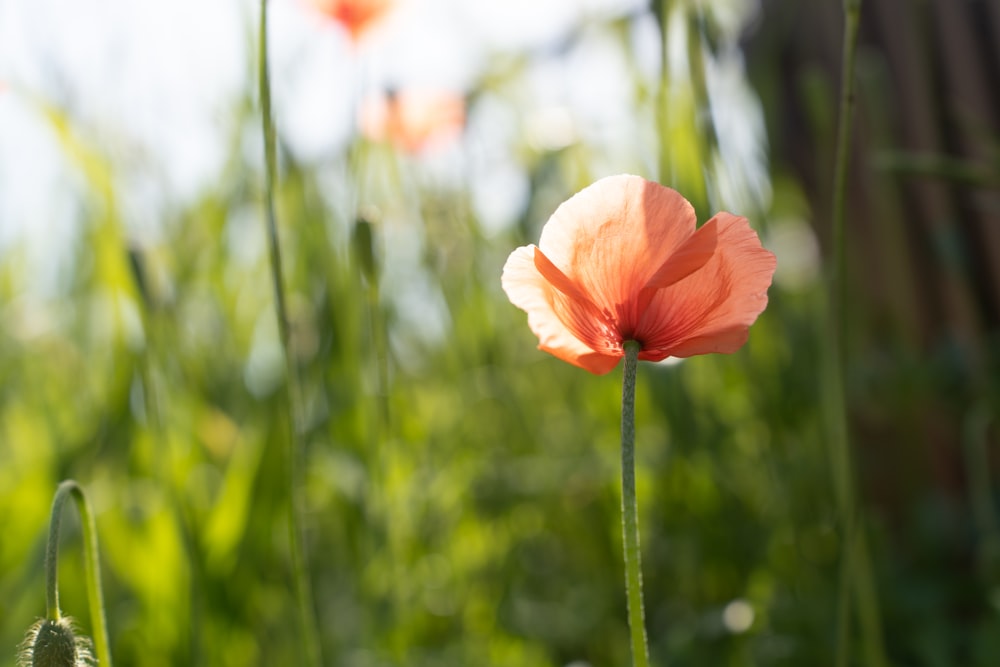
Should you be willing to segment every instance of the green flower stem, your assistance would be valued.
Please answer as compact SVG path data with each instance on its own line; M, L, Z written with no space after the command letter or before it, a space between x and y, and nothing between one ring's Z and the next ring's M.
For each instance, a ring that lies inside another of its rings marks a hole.
M850 134L853 106L853 71L858 25L858 13L852 14L849 4L845 1L845 17L841 91L834 171L832 211L832 260L829 278L828 306L830 322L825 328L829 333L830 343L827 347L826 391L825 402L830 439L831 469L841 531L841 555L836 623L837 633L835 667L846 667L850 653L850 610L855 561L855 493L853 481L853 465L847 428L846 402L844 380L847 293L846 286L846 227L845 208L850 145Z
M289 546L298 610L300 631L307 665L320 667L322 659L309 575L305 562L302 533L301 500L302 455L298 383L290 347L289 323L286 304L281 249L277 227L274 197L276 177L276 143L271 104L268 63L267 18L267 0L260 0L259 51L259 87L265 156L265 188L267 233L279 335L286 367L287 406L290 427L288 460L289 484L288 498L289 530Z
M84 556L85 580L91 618L93 638L98 662L102 667L112 667L101 583L97 536L93 512L81 486L73 480L66 480L59 485L53 500L45 562L46 580L46 618L50 621L58 621L61 617L58 595L58 554L62 509L68 497L72 496L79 512L82 529Z
M634 667L647 667L649 661L642 596L641 562L635 477L635 390L638 355L641 345L636 341L627 341L624 345L625 354L622 399L621 451L622 463L622 498L623 538L628 616Z
M832 210L832 233L834 264L831 279L831 292L837 345L835 351L839 361L843 361L846 324L847 291L846 286L847 265L846 260L846 206L851 132L855 90L854 68L860 20L861 0L844 0L844 39L842 49L842 71L834 176Z
M855 92L854 70L862 0L844 0L844 29L841 82L832 203L832 260L829 277L829 339L826 356L825 411L830 431L831 469L841 528L841 566L838 601L836 653L834 663L837 667L846 667L850 654L850 605L853 591L861 628L865 661L873 667L882 667L888 663L883 642L877 593L872 572L864 525L860 519L848 425L845 381L848 296L847 281L846 208L852 117Z

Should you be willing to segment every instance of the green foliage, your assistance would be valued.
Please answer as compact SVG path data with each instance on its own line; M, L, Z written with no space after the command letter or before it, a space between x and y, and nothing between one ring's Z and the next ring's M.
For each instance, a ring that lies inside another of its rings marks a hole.
M332 169L283 156L277 198L291 329L292 366L301 383L307 557L326 663L351 667L625 665L628 657L618 492L619 376L594 377L535 350L536 340L499 289L499 270L511 249L532 241L553 207L591 179L592 147L575 145L550 152L519 146L532 190L522 220L504 232L484 233L464 188L435 183L416 160L358 140ZM43 548L48 507L59 480L72 476L87 487L96 508L113 655L121 665L233 667L298 664L301 650L288 554L285 371L275 317L262 211L262 174L240 163L241 146L233 146L232 168L195 202L158 211L162 235L151 244L130 246L113 165L61 110L43 110L82 180L83 233L54 297L30 297L16 252L0 264L0 646L16 647L26 625L43 611ZM688 359L679 365L640 365L637 404L637 470L647 621L654 665L825 665L833 651L840 540L820 419L818 302L822 286L806 271L777 282L747 347L736 355ZM950 665L958 643L969 665L996 665L995 612L969 576L954 584L936 540L950 521L959 540L970 523L927 498L906 529L924 540L918 556L897 553L876 517L871 520L888 646L904 665ZM720 140L707 124L703 71L650 96L639 94L651 83L635 74L636 104L656 120L658 164L664 181L689 188L701 212L726 205L717 187ZM765 240L789 229L808 236L809 207L795 182L776 177L772 207L749 213ZM63 607L89 629L79 550L68 550L61 566ZM516 69L486 79L474 95L509 95L519 75ZM694 46L720 27L680 20ZM891 409L903 415L920 404L897 391ZM941 607L964 609L974 621L965 626ZM754 616L742 627L731 615L748 605ZM72 520L66 520L66 541L80 540ZM257 127L234 112L234 125Z

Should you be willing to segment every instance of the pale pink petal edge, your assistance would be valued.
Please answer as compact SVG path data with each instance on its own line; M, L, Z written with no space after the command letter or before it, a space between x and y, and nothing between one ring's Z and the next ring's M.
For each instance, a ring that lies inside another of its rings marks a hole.
M511 303L527 313L529 327L539 340L538 348L551 354L562 360L599 375L607 373L618 364L620 358L596 353L573 335L562 322L553 309L548 294L551 288L534 264L534 246L522 246L513 251L504 266L501 278L501 284Z

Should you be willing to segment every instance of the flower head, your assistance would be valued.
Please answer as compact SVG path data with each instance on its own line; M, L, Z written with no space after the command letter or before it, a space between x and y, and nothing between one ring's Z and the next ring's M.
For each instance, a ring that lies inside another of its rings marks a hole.
M311 4L322 13L340 23L348 32L353 40L357 42L365 32L373 26L394 4L394 0L310 0Z
M538 246L523 246L513 251L503 269L502 285L512 303L528 313L529 326L539 339L539 349L596 374L606 374L619 363L625 341L634 340L641 344L640 359L652 361L716 352L733 353L747 341L749 327L767 305L767 293L776 265L775 255L764 249L745 218L722 212L697 229L694 208L676 191L636 176L622 175L603 178L562 203L544 226Z
M465 100L458 94L447 92L423 89L408 89L397 92L392 91L382 96L368 100L361 110L360 123L362 134L375 141L387 141L405 152L418 153L456 138L463 131L465 120Z

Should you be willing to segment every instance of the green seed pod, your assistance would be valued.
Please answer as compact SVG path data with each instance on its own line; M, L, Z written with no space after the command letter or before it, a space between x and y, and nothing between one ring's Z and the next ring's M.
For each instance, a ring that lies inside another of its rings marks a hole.
M21 646L19 656L19 667L91 667L96 664L91 653L91 642L87 637L77 634L71 618L63 617L57 620L41 619L32 625L29 629Z

